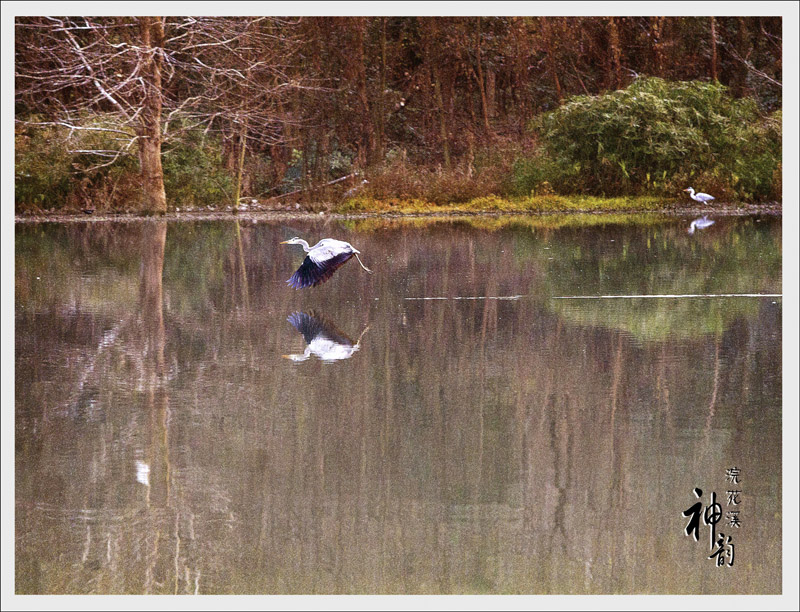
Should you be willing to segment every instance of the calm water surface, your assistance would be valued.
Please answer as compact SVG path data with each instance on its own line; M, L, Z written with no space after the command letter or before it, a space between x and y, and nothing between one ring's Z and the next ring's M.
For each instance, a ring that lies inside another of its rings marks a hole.
M723 297L566 299L574 296L781 294L781 223L779 218L720 218L713 227L688 235L688 218L548 218L458 221L129 222L16 225L15 290L16 590L23 593L779 593L781 588L781 297ZM295 292L284 284L303 259L301 248L277 244L297 234L312 242L329 236L353 242L374 274L368 275L353 259L321 287ZM732 537L733 565L715 566L709 526L700 521L699 542L684 534L697 486L705 508L714 492L723 516L714 529ZM739 468L738 485L725 478L730 467ZM738 491L738 505L728 504L728 490Z

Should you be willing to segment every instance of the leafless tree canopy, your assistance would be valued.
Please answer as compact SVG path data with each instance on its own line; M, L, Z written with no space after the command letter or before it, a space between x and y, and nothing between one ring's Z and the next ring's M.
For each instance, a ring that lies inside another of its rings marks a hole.
M343 154L359 168L383 161L389 149L449 166L452 159L472 158L477 143L492 143L499 137L521 138L531 117L576 94L596 94L628 85L638 75L652 75L674 80L716 79L729 87L735 96L755 96L766 110L778 108L781 102L781 19L777 17L459 17L428 18L404 17L42 17L17 17L15 50L17 121L60 126L75 133L88 130L104 132L112 146L72 150L93 155L98 167L114 163L122 156L138 153L141 164L147 127L155 120L162 143L179 141L187 131L198 130L222 138L228 171L247 179L245 158L269 160L260 170L273 188L281 183L299 151L302 155L301 181L325 182Z

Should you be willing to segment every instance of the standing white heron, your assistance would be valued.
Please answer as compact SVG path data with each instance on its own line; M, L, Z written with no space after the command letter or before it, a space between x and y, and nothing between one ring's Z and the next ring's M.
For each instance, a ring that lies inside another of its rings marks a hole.
M696 229L703 229L710 226L714 224L713 220L708 219L706 215L702 217L692 221L688 230L688 234L694 234Z
M368 179L363 179L360 184L357 185L350 189L345 192L343 197L352 197L362 189L365 185L369 183Z
M687 188L682 191L689 192L690 197L694 200L701 203L707 203L713 201L715 198L709 194L703 193L696 193L692 187Z
M328 280L335 271L355 255L363 269L369 273L373 273L361 261L357 254L361 252L354 248L350 243L328 238L321 240L311 248L306 241L298 237L294 237L280 244L300 244L308 255L294 274L286 282L295 289L301 289L316 286Z

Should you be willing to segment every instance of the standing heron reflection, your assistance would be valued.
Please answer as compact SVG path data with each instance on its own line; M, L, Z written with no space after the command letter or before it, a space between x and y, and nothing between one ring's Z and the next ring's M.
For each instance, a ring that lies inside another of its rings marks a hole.
M283 357L296 362L306 361L312 354L324 362L332 362L350 358L360 347L360 341L369 328L368 325L355 342L340 330L325 316L312 310L308 312L294 312L286 319L301 334L307 344L304 353L283 355Z
M696 229L704 229L716 223L712 220L708 219L706 215L702 217L692 221L688 230L688 234L694 234Z

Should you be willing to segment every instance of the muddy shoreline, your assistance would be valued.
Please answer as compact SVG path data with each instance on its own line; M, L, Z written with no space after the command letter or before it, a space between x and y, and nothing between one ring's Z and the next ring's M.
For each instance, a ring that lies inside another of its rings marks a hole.
M230 210L186 212L169 212L158 215L107 212L34 215L15 215L15 223L70 223L101 222L185 221L230 221L237 220L250 223L323 219L341 220L378 218L397 219L441 218L448 219L475 217L524 217L578 215L640 215L647 214L683 217L698 215L731 216L742 216L759 215L782 216L782 206L777 204L763 205L749 205L737 207L682 207L617 211L580 210L558 211L499 212L495 211L437 211L414 213L393 213L389 212L361 213L308 212L290 210L267 210L234 212Z

